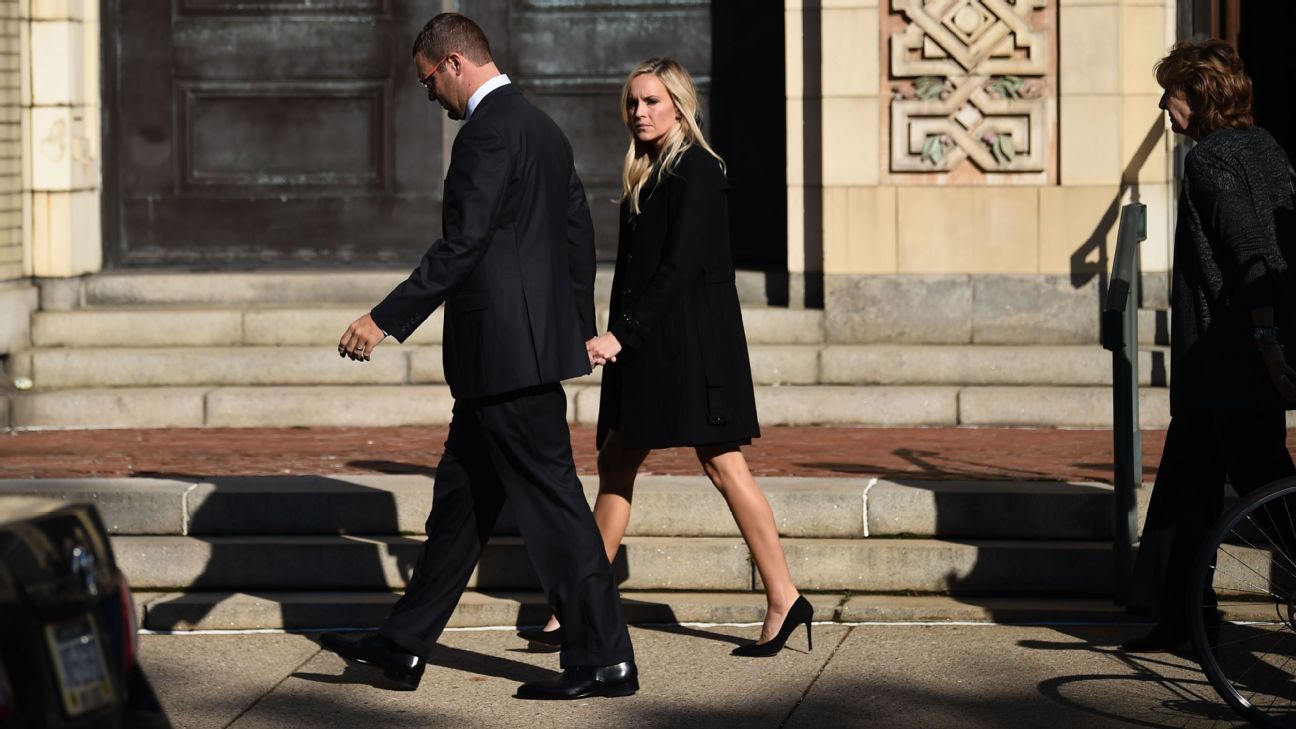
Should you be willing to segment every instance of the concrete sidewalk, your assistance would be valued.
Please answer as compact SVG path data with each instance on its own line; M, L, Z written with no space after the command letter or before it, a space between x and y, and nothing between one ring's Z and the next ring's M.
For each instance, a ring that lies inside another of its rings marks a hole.
M1242 726L1216 696L1190 657L1122 655L1113 645L1141 627L909 625L815 625L815 650L807 654L804 632L798 630L783 653L772 659L738 659L727 655L735 644L756 637L758 627L632 627L643 687L636 697L551 703L522 702L511 697L518 683L547 676L557 665L556 654L533 652L509 630L451 631L442 636L443 647L416 693L391 692L372 686L377 674L363 667L348 667L332 653L321 652L313 636L284 634L152 635L143 637L142 661L177 729L280 729L349 727L481 729L571 727L822 729L841 727L957 727L967 729Z

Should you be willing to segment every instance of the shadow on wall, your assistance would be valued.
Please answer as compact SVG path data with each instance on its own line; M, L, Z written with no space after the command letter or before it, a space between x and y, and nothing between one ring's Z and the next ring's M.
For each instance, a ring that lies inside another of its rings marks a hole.
M1097 277L1099 281L1098 291L1100 311L1106 299L1112 251L1108 251L1108 240L1119 219L1120 211L1126 192L1130 192L1130 202L1141 202L1138 177L1151 154L1161 142L1165 132L1165 121L1159 111L1136 151L1122 172L1120 188L1100 218L1098 223L1086 241L1072 254L1070 263L1072 285L1078 289Z

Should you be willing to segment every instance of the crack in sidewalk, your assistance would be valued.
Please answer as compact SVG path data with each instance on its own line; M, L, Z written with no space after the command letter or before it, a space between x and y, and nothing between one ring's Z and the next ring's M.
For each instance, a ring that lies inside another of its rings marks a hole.
M228 729L257 707L262 701L276 690L299 671L308 663L320 654L323 650L322 646L317 645L316 650L291 670L282 678L276 682L229 722L222 727L222 729Z
M850 627L844 633L833 649L792 707L775 729L784 729L790 721L795 713L804 702L806 698L837 654L840 648L856 628Z

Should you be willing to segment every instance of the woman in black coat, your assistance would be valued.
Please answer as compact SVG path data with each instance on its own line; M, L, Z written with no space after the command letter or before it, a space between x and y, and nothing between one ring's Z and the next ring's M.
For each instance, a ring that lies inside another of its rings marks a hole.
M1285 411L1296 401L1296 373L1286 362L1282 345L1296 332L1284 246L1293 243L1293 184L1287 157L1271 135L1252 124L1252 86L1234 49L1220 40L1180 43L1156 67L1157 80L1165 90L1160 107L1168 112L1173 130L1197 142L1185 159L1174 248L1171 341L1171 418L1139 548L1129 610L1158 620L1150 634L1123 643L1127 651L1155 651L1183 647L1188 641L1189 610L1213 604L1211 594L1203 602L1188 594L1189 571L1199 544L1221 511L1225 478L1240 495L1296 472L1286 445ZM1217 620L1215 610L1208 608L1207 621Z
M624 166L620 233L608 332L587 343L592 363L604 365L597 437L600 489L594 512L610 559L616 554L629 521L631 497L637 471L651 449L692 446L705 473L724 496L747 543L766 588L767 611L759 641L736 649L735 655L774 655L794 628L805 623L808 639L813 608L794 588L770 506L750 473L740 447L759 435L752 380L728 234L727 185L722 162L699 132L696 89L687 72L672 59L649 59L634 69L623 88L621 112L632 137Z

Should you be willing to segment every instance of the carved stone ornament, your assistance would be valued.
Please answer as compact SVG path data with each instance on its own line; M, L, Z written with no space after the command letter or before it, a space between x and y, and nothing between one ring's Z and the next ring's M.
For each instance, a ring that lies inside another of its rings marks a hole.
M890 107L891 168L893 172L948 172L968 159L985 172L1043 172L1048 162L1047 137L1050 108L1044 96L1043 77L1049 72L1048 33L1032 26L1032 15L1046 6L1048 0L891 0L892 10L903 15L905 27L890 37L890 73L896 82Z

